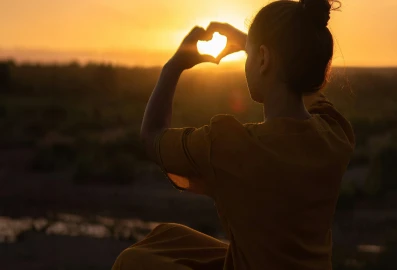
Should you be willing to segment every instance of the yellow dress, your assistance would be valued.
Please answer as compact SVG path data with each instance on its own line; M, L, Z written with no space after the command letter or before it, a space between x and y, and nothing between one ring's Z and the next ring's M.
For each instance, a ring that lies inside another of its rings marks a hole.
M354 148L354 135L350 124L321 93L314 96L305 98L305 104L312 117L306 120L297 120L289 118L278 118L255 124L242 124L233 117L228 115L215 116L209 125L200 128L166 129L156 141L158 163L168 175L174 185L180 189L207 195L214 199L221 221L231 244L226 244L185 226L176 224L163 224L154 229L145 239L122 252L113 266L113 270L174 269L227 269L314 270L331 270L332 240L331 228L341 180L348 164Z

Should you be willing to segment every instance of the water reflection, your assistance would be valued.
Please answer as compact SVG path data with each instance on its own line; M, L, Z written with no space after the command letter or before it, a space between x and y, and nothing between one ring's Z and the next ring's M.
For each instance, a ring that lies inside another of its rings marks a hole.
M147 222L137 219L117 219L109 217L99 216L88 218L74 214L60 213L54 217L48 218L27 218L13 219L9 217L0 217L0 243L13 243L18 241L18 237L25 232L32 231L44 232L49 235L84 236L98 238L107 238L112 237L118 239L122 239L138 241L144 238L146 234L159 224L155 222Z

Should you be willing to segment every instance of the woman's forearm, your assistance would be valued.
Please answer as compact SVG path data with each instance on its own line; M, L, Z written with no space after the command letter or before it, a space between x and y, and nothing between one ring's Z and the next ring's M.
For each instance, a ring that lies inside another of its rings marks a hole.
M201 27L196 26L191 31L184 39L176 52L173 56L163 68L158 81L151 95L144 114L140 135L146 150L150 158L155 159L155 154L154 143L157 136L165 129L170 127L172 115L172 105L177 83L183 70L189 69L198 64L206 62L215 63L219 63L219 59L214 58L213 56L200 54L197 50L197 42L200 40L207 40L211 37L213 33L217 31L222 32L218 28L224 28L225 32L231 31L231 37L235 31L240 41L245 38L245 34L241 35L242 32L227 24L213 23L207 28L215 28L206 30ZM244 48L242 43L231 51L224 51L223 56L235 52Z
M141 128L140 136L150 156L150 149L153 148L153 144L156 136L163 130L170 127L172 115L172 108L173 100L177 84L182 71L179 67L170 61L163 67L158 81L153 91L146 107Z

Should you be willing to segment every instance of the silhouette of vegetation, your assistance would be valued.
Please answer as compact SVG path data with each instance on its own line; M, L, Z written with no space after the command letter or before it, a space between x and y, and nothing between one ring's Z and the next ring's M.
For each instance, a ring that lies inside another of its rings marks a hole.
M31 146L37 151L33 167L40 170L61 168L58 164L67 163L64 156L56 154L58 149L34 147L38 143L47 139L49 134L55 133L62 137L68 137L74 149L78 149L74 144L80 138L84 138L88 141L106 141L106 136L116 141L124 135L111 134L127 131L139 146L138 132L145 105L159 75L160 68L130 68L91 63L84 65L75 62L65 65L16 64L11 61L0 62L0 125L4 131L1 137L2 144L22 147ZM338 109L351 120L357 137L357 148L362 150L359 156L355 154L349 168L363 166L372 167L369 178L374 177L384 185L384 189L368 184L367 188L372 186L375 193L394 187L396 181L386 179L395 179L392 150L381 155L372 152L372 139L390 133L392 141L396 136L397 122L397 93L395 89L397 82L397 69L388 69L334 68L331 81L326 90L328 96ZM241 122L261 121L261 107L250 100L243 72L236 70L191 70L182 76L175 101L173 125L177 127L186 126L199 126L207 123L212 116L218 113L233 113ZM77 166L79 171L88 175L89 162L98 162L99 157L89 159L86 156L84 165L76 165L79 156L90 153L76 150L76 157L70 158L70 162ZM342 192L342 196L356 196L351 194L353 187L349 187L350 191ZM376 174L377 159L381 159L380 173ZM103 144L98 142L95 147L104 148ZM143 156L141 152L136 160L142 160ZM111 154L117 160L117 154ZM381 149L383 145L375 146ZM120 161L117 166L122 166Z
M72 164L75 159L77 154L76 150L73 145L62 143L57 143L50 146L45 147L41 147L36 151L35 155L32 160L31 165L31 169L34 171L53 171L66 168Z
M5 91L9 88L11 80L11 71L10 73L11 66L14 64L11 62L2 62L4 63L0 63L0 91Z

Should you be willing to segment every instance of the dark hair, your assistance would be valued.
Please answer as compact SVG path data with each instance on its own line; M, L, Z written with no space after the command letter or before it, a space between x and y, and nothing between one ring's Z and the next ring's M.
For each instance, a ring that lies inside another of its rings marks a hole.
M330 12L331 10L340 8L340 1L316 0L301 0L298 2L287 0L280 0L272 3L261 9L254 19L250 27L248 36L250 41L256 45L266 45L271 52L275 53L280 70L282 78L291 90L296 91L301 94L307 94L315 92L324 87L327 81L333 53L333 48L334 44L332 35L327 26L330 18ZM339 4L337 8L333 8L334 1Z

